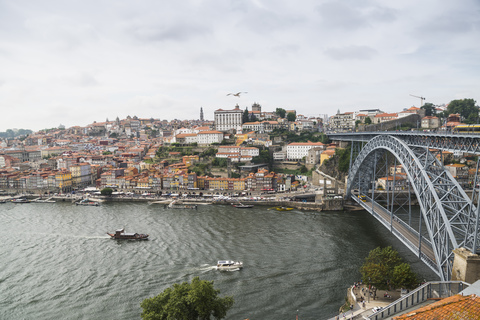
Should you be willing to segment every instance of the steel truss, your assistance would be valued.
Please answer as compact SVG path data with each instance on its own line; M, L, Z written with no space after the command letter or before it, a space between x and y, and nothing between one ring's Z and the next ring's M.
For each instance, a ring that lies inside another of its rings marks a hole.
M411 147L399 138L385 135L381 135L373 138L362 148L351 167L347 185L347 195L358 193L358 195L368 195L371 201L372 215L375 204L375 172L380 159L386 151L390 152L403 167L419 203L421 214L428 232L429 241L425 242L422 238L421 232L417 232L419 239L418 244L413 246L397 232L392 232L436 272L444 282L451 278L453 261L453 250L460 247L466 248L473 252L479 247L478 238L478 213L471 200L453 177L427 147ZM421 250L426 242L431 247L434 256L429 257ZM377 208L389 213L393 219L393 205L387 204L386 208ZM390 228L393 223L390 219Z
M329 138L333 140L348 141L368 141L374 137L379 135L394 136L406 142L410 146L414 146L423 147L428 146L432 148L454 152L468 153L471 154L480 155L480 134L464 134L420 132L389 131L387 132L369 132L347 133L338 133L328 134Z

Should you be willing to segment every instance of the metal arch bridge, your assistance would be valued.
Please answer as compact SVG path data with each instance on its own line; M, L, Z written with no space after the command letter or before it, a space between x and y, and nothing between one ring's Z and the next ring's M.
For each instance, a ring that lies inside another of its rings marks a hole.
M479 212L473 203L478 199L478 190L469 197L456 180L437 158L437 151L445 150L480 155L480 136L451 134L407 133L403 132L375 132L365 133L328 134L332 140L352 141L351 160L346 193L367 210L434 271L444 282L451 279L454 255L453 250L461 247L466 248L473 253L479 253ZM389 175L388 154L393 155L395 164L401 164L408 180L408 192L396 186L396 178L400 183L400 174L395 170L393 176ZM415 193L420 209L419 221L417 227L412 224L410 191ZM408 219L402 219L397 211L399 206L404 205L399 203L402 192L407 195L410 210ZM383 192L376 191L375 182L379 174L393 182L393 187ZM475 175L474 186L479 184Z

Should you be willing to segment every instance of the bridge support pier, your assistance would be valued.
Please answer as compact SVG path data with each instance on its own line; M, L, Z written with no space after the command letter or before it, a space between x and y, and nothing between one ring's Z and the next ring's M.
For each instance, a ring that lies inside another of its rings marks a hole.
M463 281L471 284L480 279L480 255L471 253L468 249L462 248L458 248L453 250L454 256L454 260L452 270L451 280Z

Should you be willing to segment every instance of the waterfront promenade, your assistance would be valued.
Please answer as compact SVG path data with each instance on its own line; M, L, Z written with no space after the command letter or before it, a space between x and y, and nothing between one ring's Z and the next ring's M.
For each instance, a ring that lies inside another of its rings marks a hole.
M355 319L363 319L372 314L375 307L386 307L394 301L400 298L401 295L399 290L376 290L375 297L372 289L368 295L368 286L363 284L356 287L352 286L347 289L347 293L349 300L353 305L353 309L346 312L340 313L336 316L330 318L330 320Z

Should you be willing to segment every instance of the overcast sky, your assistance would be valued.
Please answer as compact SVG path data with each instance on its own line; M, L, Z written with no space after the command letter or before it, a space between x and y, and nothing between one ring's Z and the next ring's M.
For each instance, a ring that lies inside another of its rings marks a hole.
M332 114L368 108L379 108L389 113L420 105L420 99L409 95L424 96L427 102L442 104L455 99L472 98L480 104L480 0L447 1L429 0L376 1L372 0L303 0L297 1L275 0L94 0L0 0L0 132L13 127L36 130L64 125L68 127L136 115L141 118L180 119L199 119L201 106L207 119L212 119L215 109L233 109L237 103L243 110L257 101L264 111L273 111L277 108L294 109L305 115ZM248 92L239 98L226 94L239 91Z

